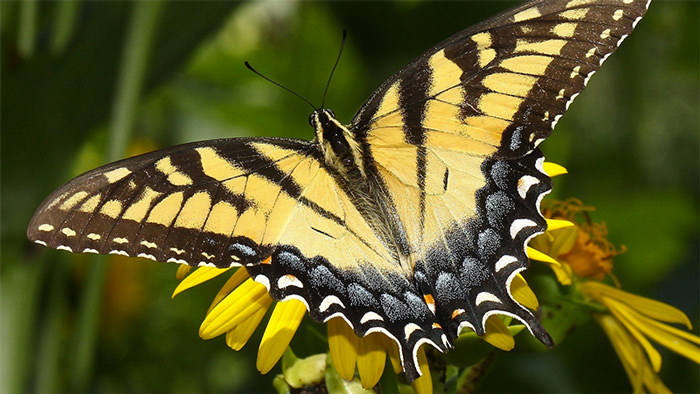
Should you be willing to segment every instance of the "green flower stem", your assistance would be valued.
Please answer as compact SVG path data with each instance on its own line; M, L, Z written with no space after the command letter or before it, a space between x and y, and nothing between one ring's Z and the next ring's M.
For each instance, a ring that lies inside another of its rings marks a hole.
M127 33L110 125L109 143L105 158L109 162L122 158L125 154L132 131L141 88L147 67L150 50L164 3L160 1L133 2L131 22ZM75 348L75 364L73 369L72 388L76 391L86 391L92 372L94 354L105 276L105 257L94 256L90 265L83 296L76 335Z
M19 13L18 47L18 51L21 57L26 59L31 58L34 53L35 48L37 24L38 1L34 0L27 0L21 2Z
M66 349L67 325L68 307L69 303L67 299L68 291L70 259L64 257L57 260L55 265L44 264L45 267L49 267L48 280L48 292L46 314L42 321L42 328L39 333L38 344L38 354L36 360L36 373L34 390L39 393L60 392L61 388L62 356Z
M75 30L76 25L75 21L79 10L78 6L79 4L77 0L65 0L54 3L55 8L54 29L51 39L50 48L52 54L59 54L63 52L73 35Z
M457 382L457 393L463 394L474 393L485 377L495 364L497 356L496 352L492 352L484 359L478 363L466 368L461 372Z
M164 3L160 1L134 2L131 23L124 49L119 79L111 119L108 152L106 158L108 162L118 160L124 156L131 135L141 88L147 67L149 53L159 18Z

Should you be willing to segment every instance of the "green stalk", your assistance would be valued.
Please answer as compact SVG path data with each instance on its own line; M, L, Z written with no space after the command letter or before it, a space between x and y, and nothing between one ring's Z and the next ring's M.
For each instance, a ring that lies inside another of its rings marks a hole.
M56 8L54 22L54 26L53 33L51 37L50 49L52 54L58 54L62 53L72 37L76 26L75 20L78 13L78 6L79 4L77 0L65 0L54 3Z
M110 123L109 143L105 158L109 162L122 158L125 154L132 131L141 88L147 67L149 53L164 3L160 1L133 2L132 14L124 48L114 103ZM82 301L75 341L75 362L71 381L73 391L86 391L93 372L95 345L100 317L100 308L104 287L106 262L104 257L94 256L88 273Z
M40 393L59 392L62 388L60 379L63 357L67 348L66 338L68 333L66 321L68 314L67 286L69 282L69 261L65 258L61 258L49 267L48 284L48 293L46 311L39 334L35 339L38 349L35 365L36 375L33 390Z
M29 58L34 54L36 38L37 22L37 16L38 2L35 0L27 0L22 2L21 3L19 13L18 50L19 53L22 58Z

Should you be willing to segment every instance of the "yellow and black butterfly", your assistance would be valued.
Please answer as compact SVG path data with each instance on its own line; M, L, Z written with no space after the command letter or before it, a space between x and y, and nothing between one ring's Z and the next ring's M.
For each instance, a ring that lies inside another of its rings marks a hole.
M538 204L552 186L542 167L543 155L536 146L549 135L563 113L607 57L619 46L646 12L649 0L534 0L466 29L433 47L379 87L346 127L327 108L316 109L309 118L317 136L311 141L276 138L234 138L190 143L119 161L81 175L51 194L37 210L28 228L28 237L39 244L74 252L128 255L198 266L242 266L278 300L297 298L305 303L312 318L323 322L340 315L360 336L379 331L397 342L408 381L418 378L417 347L426 343L445 353L466 326L482 336L486 319L493 314L509 315L521 321L544 345L553 346L552 340L531 312L515 301L509 292L510 281L529 265L524 246L531 237L547 229Z

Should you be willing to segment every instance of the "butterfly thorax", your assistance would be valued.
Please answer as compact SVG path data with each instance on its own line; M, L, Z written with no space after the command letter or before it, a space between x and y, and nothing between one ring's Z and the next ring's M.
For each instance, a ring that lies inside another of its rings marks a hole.
M408 274L412 274L414 264L411 258L410 248L402 225L398 218L395 207L389 203L390 197L383 183L366 171L360 144L348 127L341 124L335 117L333 111L326 109L318 109L311 114L310 123L315 128L317 139L324 156L326 165L338 172L341 177L339 181L340 186L345 189L359 211L393 256L396 263Z
M326 164L347 176L364 178L365 176L363 165L361 161L360 146L348 128L340 123L335 117L335 114L330 109L318 109L311 114L310 119L310 123L315 129L316 135L324 154Z

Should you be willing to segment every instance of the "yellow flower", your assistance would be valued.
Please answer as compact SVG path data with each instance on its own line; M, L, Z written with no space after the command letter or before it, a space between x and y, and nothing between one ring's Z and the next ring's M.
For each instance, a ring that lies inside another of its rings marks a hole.
M610 275L613 267L613 258L626 250L623 246L619 250L607 240L608 231L605 223L596 223L591 221L587 213L595 209L584 205L578 199L570 199L565 201L552 201L545 205L542 210L549 223L554 222L569 223L568 227L562 224L557 228L550 227L546 233L534 238L530 243L530 247L554 258L558 264L550 264L561 284L570 285L573 277L601 280Z
M664 323L682 324L691 329L690 321L683 312L667 304L632 294L599 282L608 276L612 278L613 257L623 252L624 248L618 249L607 240L607 229L604 223L593 223L587 213L594 208L585 206L579 200L551 201L542 211L547 218L572 222L572 226L552 229L532 240L529 246L542 253L554 257L559 265L549 263L561 284L575 286L587 302L594 304L592 315L605 332L622 363L635 392L646 392L659 393L670 392L657 375L661 368L662 358L649 339L695 362L700 364L700 338L688 332L675 328Z

